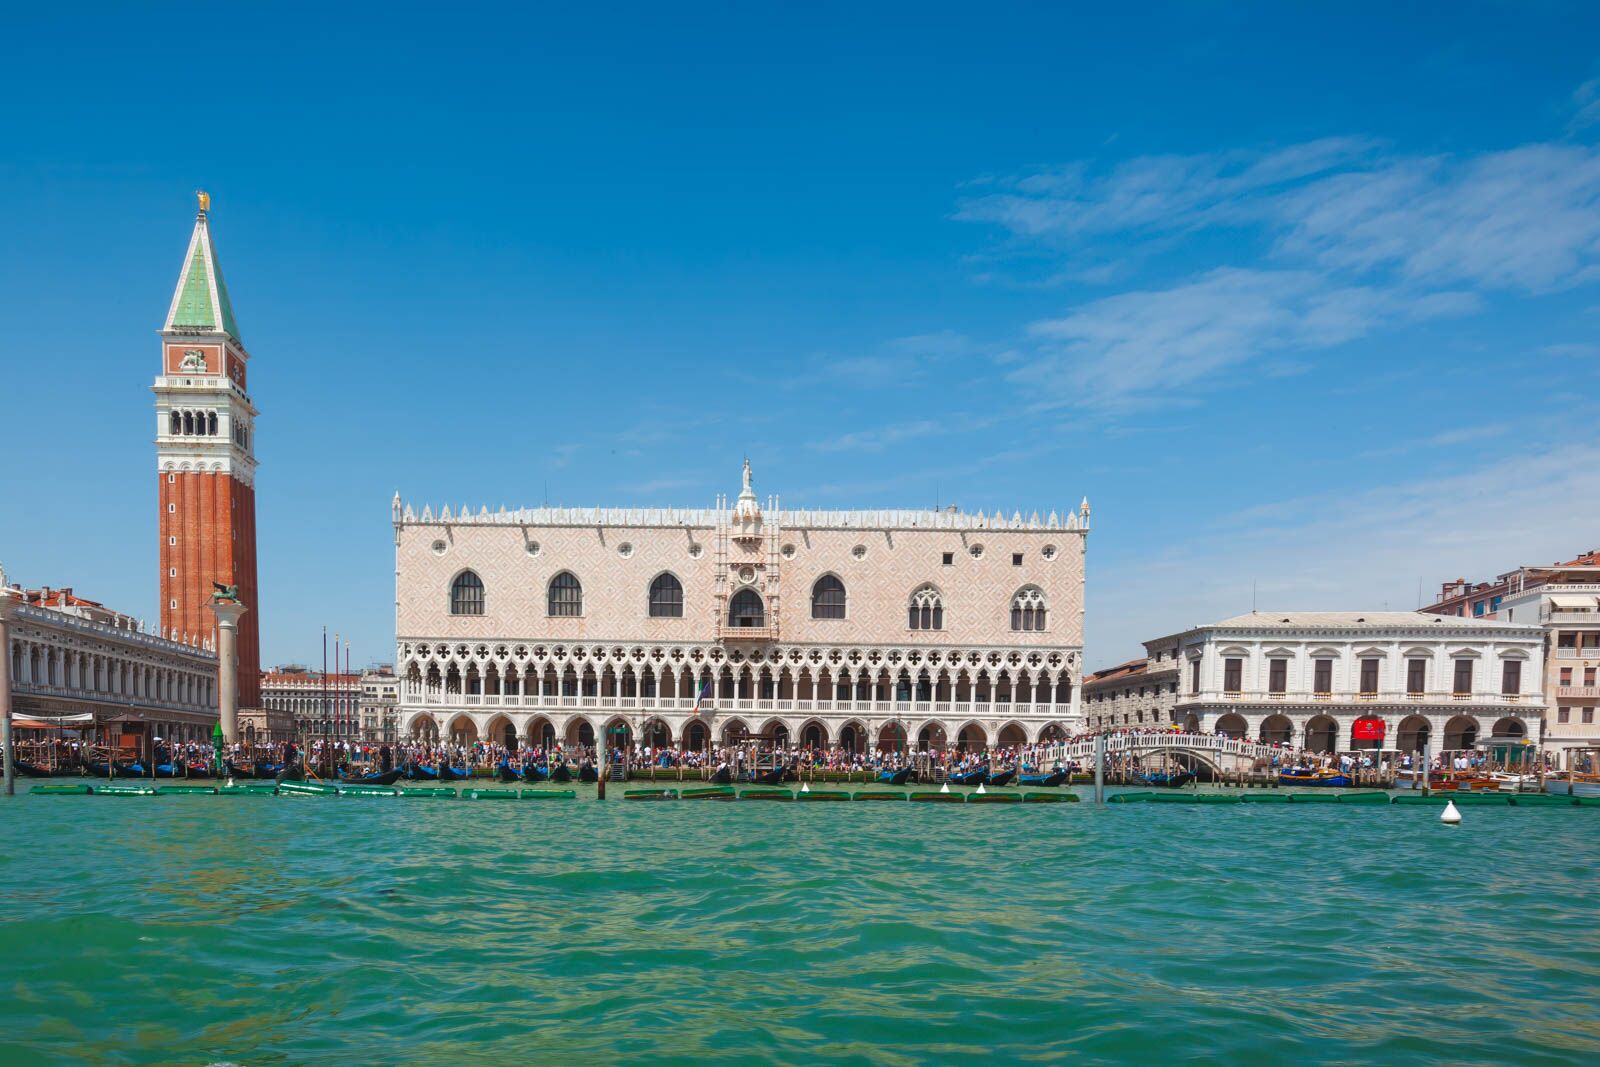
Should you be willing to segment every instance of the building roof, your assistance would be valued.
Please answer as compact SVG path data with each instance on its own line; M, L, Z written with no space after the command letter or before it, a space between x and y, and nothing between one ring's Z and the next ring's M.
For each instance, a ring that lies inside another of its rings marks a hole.
M1496 621L1421 614L1413 611L1346 611L1272 612L1263 611L1242 614L1213 624L1215 628L1272 630L1284 627L1368 629L1427 626L1503 629L1507 624Z
M165 324L164 330L182 333L203 332L224 333L236 341L240 339L231 304L210 235L206 210L202 208L198 215Z
M1146 673L1148 666L1148 658L1141 657L1127 662L1093 672L1083 678L1084 686L1098 683L1120 681Z

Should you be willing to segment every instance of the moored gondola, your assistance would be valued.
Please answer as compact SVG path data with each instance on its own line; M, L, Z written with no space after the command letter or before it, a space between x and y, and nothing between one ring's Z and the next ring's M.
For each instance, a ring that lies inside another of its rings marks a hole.
M714 774L709 779L711 783L722 785L732 783L732 770L727 764L718 767Z
M879 782L893 786L904 786L913 774L913 768L908 766L895 771L880 771L878 778Z
M453 767L442 763L437 769L438 779L443 782L464 781L470 777L470 771L464 767Z
M523 765L521 772L523 781L532 783L546 781L549 776L547 767L536 763L530 762Z
M413 763L408 766L405 776L410 780L417 781L436 781L440 778L437 769L431 766L417 763Z
M510 765L509 760L503 760L496 766L496 776L499 781L506 783L513 783L523 780L523 776Z
M1134 776L1133 781L1136 784L1166 788L1181 788L1190 784L1195 780L1195 774L1191 771L1183 770L1168 772L1155 772Z
M948 781L953 784L962 785L979 785L983 783L988 773L983 769L980 768L963 772L953 773L948 776Z
M374 785L382 786L394 784L403 776L404 771L401 767L384 772L373 772L366 774L350 775L342 767L338 773L340 781L351 784Z
M1021 774L1018 778L1018 785L1029 787L1045 787L1052 788L1061 786L1067 779L1069 772L1063 769L1059 769L1046 774Z
M778 767L767 770L752 770L746 773L746 781L754 784L767 785L776 785L782 782L786 768Z
M16 773L24 777L37 778L46 778L54 776L50 770L26 761L13 758L13 767Z
M551 782L560 783L572 782L572 773L570 767L562 760L551 765L548 777Z
M1008 769L998 772L986 774L984 780L986 785L998 787L1010 784L1016 776L1016 769Z
M580 782L591 783L598 782L598 772L595 766L590 763L585 763L580 767L578 779Z
M147 771L141 763L133 762L115 761L114 772L116 777L139 778L147 777ZM112 775L113 767L107 761L86 757L83 762L86 773L91 776L98 777L108 777Z
M1291 769L1280 772L1278 784L1288 786L1346 787L1353 785L1351 777L1330 768L1319 769Z

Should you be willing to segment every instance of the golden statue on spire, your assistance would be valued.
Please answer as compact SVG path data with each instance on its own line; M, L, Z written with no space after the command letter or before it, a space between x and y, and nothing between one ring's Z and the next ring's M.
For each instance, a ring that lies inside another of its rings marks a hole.
M198 201L200 214L205 214L209 211L210 201L210 197L208 193L197 189L196 194Z

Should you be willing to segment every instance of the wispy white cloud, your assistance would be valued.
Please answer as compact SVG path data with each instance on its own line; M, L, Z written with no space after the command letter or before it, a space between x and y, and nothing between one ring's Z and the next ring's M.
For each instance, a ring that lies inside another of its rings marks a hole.
M1600 77L1583 83L1573 94L1572 101L1574 112L1569 122L1568 128L1569 132L1576 132L1600 122Z
M1575 445L1553 449L1504 454L1489 462L1430 477L1399 481L1356 494L1322 495L1266 501L1198 525L1193 536L1161 553L1099 564L1089 591L1091 666L1118 661L1136 652L1140 641L1250 610L1253 583L1263 610L1316 609L1409 609L1417 605L1419 583L1428 602L1440 583L1460 577L1486 577L1526 564L1552 561L1595 546L1600 525L1600 446ZM1124 515L1117 521L1129 525L1163 520L1165 501L1152 499L1150 516Z
M1357 286L1331 287L1314 272L1222 269L1167 289L1128 292L1082 304L1063 317L1034 323L1028 330L1035 343L1033 355L1010 373L1013 379L1029 387L1040 405L1120 409L1175 401L1203 380L1264 357L1323 350L1363 336L1381 322L1412 321L1471 310L1476 301L1467 294L1435 294L1409 299L1389 291Z
M812 442L810 447L818 451L827 452L880 451L891 445L934 435L948 428L945 423L932 420L917 420L908 422L846 433L833 437Z

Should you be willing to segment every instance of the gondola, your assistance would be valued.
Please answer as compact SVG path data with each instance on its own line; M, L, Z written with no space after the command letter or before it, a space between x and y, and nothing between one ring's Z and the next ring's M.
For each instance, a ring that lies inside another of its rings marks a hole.
M983 768L973 770L949 774L948 782L960 785L978 785L984 782L987 773Z
M1195 780L1195 774L1188 770L1181 770L1170 772L1157 772L1136 776L1135 780L1140 784L1158 787L1171 788L1181 788L1190 784Z
M598 773L596 767L592 764L585 763L579 769L579 782L592 783L598 782Z
M1052 788L1061 786L1068 778L1069 772L1063 769L1059 769L1047 774L1022 774L1018 776L1018 784L1022 786Z
M878 777L880 783L895 786L902 786L906 784L913 772L913 768L908 766L895 771L881 771Z
M504 783L514 783L523 780L523 775L511 767L508 761L503 761L496 766L496 776L498 780Z
M13 759L13 767L16 773L24 777L39 778L45 778L52 777L52 771L20 759Z
M986 785L997 787L1009 785L1016 776L1016 769L1009 769L994 773L986 774L985 779Z
M546 767L536 763L530 762L523 765L521 772L522 780L529 783L547 781L549 773Z
M147 773L143 765L137 762L126 763L118 761L115 765L115 774L120 777L137 778L146 777ZM84 765L89 775L97 777L110 777L112 768L106 761L89 758L84 758Z
M271 769L274 765L259 763L252 763L248 765L236 764L230 760L225 763L226 768L231 777L264 780L276 779L276 769Z
M715 784L731 784L732 780L732 771L730 767L726 765L721 765L711 777L709 781Z
M182 778L187 777L187 768L181 764L163 763L155 765L153 777L158 778Z
M550 781L556 783L567 783L572 781L572 774L569 766L563 761L554 763L550 768L548 775Z
M406 777L411 780L418 781L435 781L439 779L438 771L434 767L413 763L407 768Z
M384 772L374 772L363 775L348 775L342 767L338 773L340 781L354 784L375 785L391 785L398 781L404 774L404 770L399 768L394 769Z
M452 767L446 764L441 764L437 770L438 779L443 782L464 781L470 777L469 769Z
M203 763L190 763L186 769L186 777L193 779L213 779L215 776L210 765Z
M747 772L747 780L753 784L768 785L776 785L781 783L786 769L779 767L764 771L753 769Z
M1329 768L1308 770L1287 770L1279 773L1279 785L1292 786L1348 787L1353 784L1349 776Z

